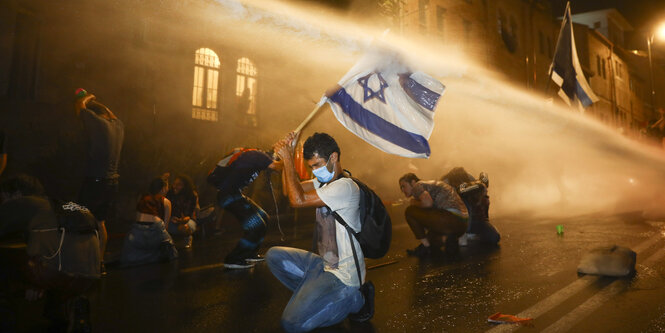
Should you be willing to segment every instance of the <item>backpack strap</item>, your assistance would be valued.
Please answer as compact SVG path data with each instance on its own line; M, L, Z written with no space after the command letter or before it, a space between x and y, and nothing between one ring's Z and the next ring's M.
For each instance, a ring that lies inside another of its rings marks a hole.
M331 210L330 207L326 206L330 211L335 218L337 222L344 226L348 233L354 259L355 265L359 280L359 285L362 286L362 279L361 272L359 266L359 261L356 249L353 240L355 237L355 232L344 220L337 212Z
M353 230L339 214L326 205L325 207L330 211L337 222L344 226L347 231L351 245L355 265L358 276L359 281L359 285L361 286L363 285L361 272L359 266L359 261L357 253L355 246L353 242L354 237L357 233ZM319 188L325 185L330 183L320 183ZM343 170L351 176L351 173L347 170Z

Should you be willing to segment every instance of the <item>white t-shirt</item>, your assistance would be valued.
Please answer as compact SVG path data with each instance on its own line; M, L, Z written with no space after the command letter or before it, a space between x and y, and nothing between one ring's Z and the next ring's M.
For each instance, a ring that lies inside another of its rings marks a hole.
M325 207L319 207L317 211L317 244L319 255L324 259L324 269L334 274L345 284L351 286L359 286L363 283L359 281L348 232L342 224L336 222L331 212ZM342 178L320 187L320 183L315 178L313 181L317 194L330 209L340 215L348 225L356 232L361 231L361 225L359 208L360 190L356 183L351 178ZM356 239L352 237L358 258L362 280L365 280L365 265L362 250Z

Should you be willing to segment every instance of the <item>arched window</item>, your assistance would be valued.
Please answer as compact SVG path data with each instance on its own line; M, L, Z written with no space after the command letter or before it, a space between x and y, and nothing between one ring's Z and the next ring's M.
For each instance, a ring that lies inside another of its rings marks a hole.
M238 101L237 106L240 117L244 119L245 125L257 126L258 124L256 113L257 80L257 71L256 67L250 59L243 57L238 60L237 65L237 75L236 94Z
M219 117L218 106L218 90L220 62L219 58L215 52L208 48L199 48L195 54L194 79L193 87L192 108L192 118L211 121L218 121Z

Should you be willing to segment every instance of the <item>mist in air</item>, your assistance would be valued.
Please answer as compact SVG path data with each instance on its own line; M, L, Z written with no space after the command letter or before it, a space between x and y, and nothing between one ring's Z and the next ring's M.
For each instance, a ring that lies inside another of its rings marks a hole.
M267 102L288 105L292 99L308 99L313 107L325 90L336 83L360 57L367 48L378 43L389 46L402 55L413 70L420 70L438 78L447 87L436 111L434 131L430 139L431 157L426 160L409 159L385 154L343 129L327 106L305 130L301 139L316 131L324 131L333 135L340 143L344 167L376 189L385 201L394 202L402 198L397 182L402 173L413 172L423 179L438 179L452 167L462 166L475 175L485 170L490 176L491 213L495 216L512 216L524 214L548 217L569 216L592 213L611 214L642 210L647 217L665 215L665 154L661 150L632 141L595 121L571 110L546 102L545 97L515 86L499 78L498 74L485 69L458 48L427 45L399 37L396 32L384 34L385 27L361 25L340 13L316 7L302 9L271 1L247 1L217 0L223 8L207 12L237 33L223 36L235 44L273 54L275 61L271 68L285 99ZM263 125L274 127L265 131L272 134L295 128L311 110L289 110L285 117Z

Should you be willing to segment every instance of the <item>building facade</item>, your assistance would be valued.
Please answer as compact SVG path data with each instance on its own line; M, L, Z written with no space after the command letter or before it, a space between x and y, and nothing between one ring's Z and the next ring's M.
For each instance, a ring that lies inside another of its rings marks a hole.
M500 0L496 1L478 0L405 0L403 4L401 25L403 33L447 46L463 49L481 63L503 75L506 79L539 93L555 96L556 85L550 83L549 72L562 20L555 18L561 13L553 13L549 1ZM635 135L657 116L655 110L662 102L657 98L652 104L650 92L649 66L645 52L626 49L626 35L634 30L627 20L614 8L572 15L578 54L584 73L592 88L600 100L587 109L586 113L628 134ZM664 91L663 83L655 79L655 91ZM654 66L655 78L663 77L661 68Z

